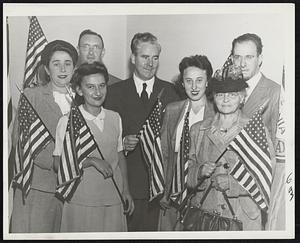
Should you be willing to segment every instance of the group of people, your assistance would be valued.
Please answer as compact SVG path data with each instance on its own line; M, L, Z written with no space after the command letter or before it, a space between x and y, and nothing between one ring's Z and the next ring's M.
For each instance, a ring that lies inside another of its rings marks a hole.
M11 221L11 233L64 232L76 232L167 231L179 230L178 223L179 216L178 205L190 188L200 187L192 203L196 206L211 181L213 188L202 207L211 211L216 210L223 216L230 216L230 212L221 195L225 190L238 220L242 221L244 230L262 230L266 228L268 215L263 213L248 192L229 174L232 168L240 158L235 152L228 150L216 165L215 160L243 128L262 104L267 103L262 114L272 163L272 171L276 169L274 153L276 128L278 117L280 86L273 81L266 78L260 71L262 60L262 41L257 35L247 33L236 38L232 43L230 59L231 63L213 75L213 68L208 58L204 55L196 55L183 58L179 65L179 76L176 84L159 79L156 75L158 69L161 47L156 37L148 32L135 34L131 42L131 52L130 60L135 70L129 79L121 81L109 73L102 60L105 52L103 38L95 31L85 30L80 34L77 51L68 41L56 40L47 44L41 55L41 62L47 74L44 84L34 88L25 89L24 93L54 139L34 158L30 190L25 199L20 184L15 188ZM71 198L65 201L57 196L57 172L60 165L64 140L73 96L83 117L101 151L95 150L82 162L83 174ZM161 133L161 145L165 182L163 194L149 201L149 171L142 155L142 149L137 135L152 109L162 89L161 101L163 114ZM187 143L188 155L183 170L184 177L179 190L175 185L184 143ZM20 122L17 115L14 122L13 144L16 148L20 133Z

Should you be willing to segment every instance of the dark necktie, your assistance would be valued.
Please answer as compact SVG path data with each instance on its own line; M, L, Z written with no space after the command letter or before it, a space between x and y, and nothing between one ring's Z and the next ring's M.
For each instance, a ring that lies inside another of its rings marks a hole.
M147 84L145 83L143 83L143 89L141 93L141 99L144 104L146 104L148 101L148 95L146 91Z

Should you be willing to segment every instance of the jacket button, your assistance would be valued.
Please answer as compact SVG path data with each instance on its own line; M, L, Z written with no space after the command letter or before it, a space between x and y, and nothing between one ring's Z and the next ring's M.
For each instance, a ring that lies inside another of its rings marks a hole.
M222 204L221 207L222 210L225 210L226 209L226 205L224 204Z

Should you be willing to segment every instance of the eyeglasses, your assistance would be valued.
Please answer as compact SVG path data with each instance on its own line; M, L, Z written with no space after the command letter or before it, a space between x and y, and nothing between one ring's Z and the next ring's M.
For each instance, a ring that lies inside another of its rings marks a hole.
M100 51L102 49L99 45L95 45L83 44L85 45L80 45L80 48L86 51L89 51L91 49L95 52L96 51Z
M242 58L243 59L247 62L251 61L255 56L253 55L239 56L241 55L233 55L233 61L236 62L241 62Z
M238 92L230 92L228 93L216 93L215 96L217 98L224 98L227 94L227 97L232 99L237 97L239 94Z

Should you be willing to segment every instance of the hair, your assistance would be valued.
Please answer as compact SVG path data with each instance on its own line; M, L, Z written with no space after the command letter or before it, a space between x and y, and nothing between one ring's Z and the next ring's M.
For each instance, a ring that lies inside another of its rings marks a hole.
M183 78L184 70L189 67L196 67L198 68L206 71L207 81L208 82L209 82L211 78L213 73L213 69L211 64L207 57L204 55L193 55L195 56L184 57L181 61L179 65L179 71L180 73L176 82L175 81L175 86L176 90L180 97L184 98L188 98L183 87ZM210 95L207 88L206 91L206 95L210 97Z
M106 84L108 83L109 79L108 71L104 64L103 64L99 62L94 62L90 64L86 63L81 64L75 71L72 77L71 82L71 83L73 90L76 90L76 87L80 87L82 81L85 76L88 76L94 74L100 74L104 77ZM76 94L75 99L75 100L77 103L79 105L84 103L84 98Z
M156 37L152 34L148 32L143 32L145 33L136 33L133 38L131 42L131 50L133 54L135 54L137 53L138 45L142 43L147 43L147 42L152 44L156 44L158 46L159 50L159 52L161 51L161 47L157 40L157 37Z
M79 36L78 43L78 45L79 47L80 43L81 38L85 35L94 35L99 37L102 43L102 47L104 48L104 43L103 39L101 35L89 29L85 29L87 30L82 31Z
M232 41L232 45L231 54L233 54L234 46L235 48L236 43L239 43L247 41L252 41L256 46L257 50L257 54L260 55L262 53L262 49L263 47L261 39L258 35L250 33L246 33L236 38Z
M54 40L56 41L49 42L44 48L41 54L41 62L44 66L49 67L49 64L51 59L53 55L56 51L63 51L68 53L72 59L74 67L75 67L76 64L78 59L78 54L74 46L71 44L65 41L61 40Z

